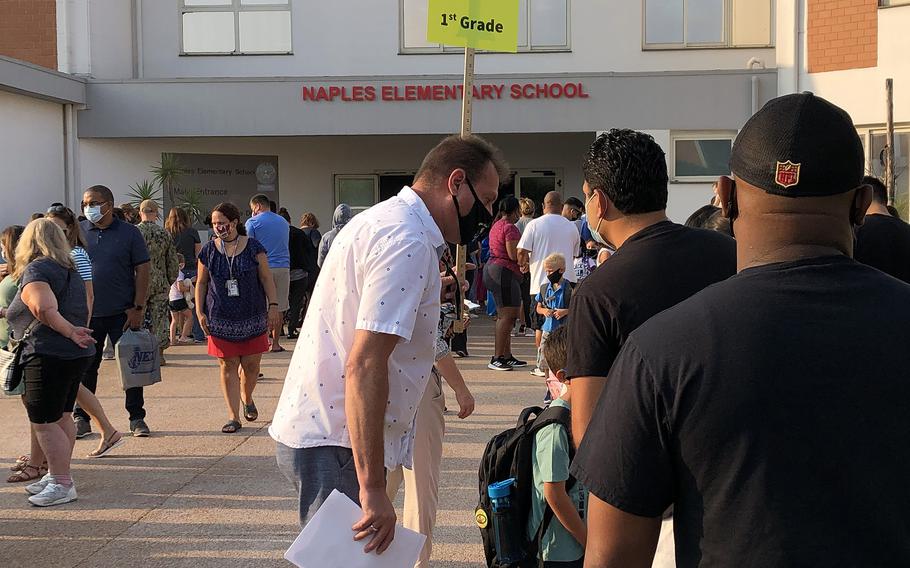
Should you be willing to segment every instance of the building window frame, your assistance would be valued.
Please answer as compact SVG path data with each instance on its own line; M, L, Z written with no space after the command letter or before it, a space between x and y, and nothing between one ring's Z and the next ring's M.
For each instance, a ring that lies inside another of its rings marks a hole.
M894 8L904 6L910 6L910 0L878 0L877 4L879 9Z
M881 124L857 130L864 144L864 149L866 156L865 172L869 175L879 176L884 182L884 166L881 162L883 155L875 153L875 141L876 137L886 138L887 128ZM903 197L909 193L898 191L896 205L902 217L906 222L910 217L910 199ZM898 190L910 175L910 164L897 162L895 166L895 180L898 185ZM899 136L905 136L906 140L910 140L910 123L897 123L894 128L895 139ZM905 160L901 154L906 151L905 144L901 144L896 150L895 160ZM881 144L884 146L884 139Z
M346 180L365 181L370 181L373 186L373 203L368 206L348 204L355 215L368 209L379 202L380 198L380 193L379 174L334 174L333 178L335 207L347 201L341 199L342 182Z
M519 38L517 53L555 53L572 52L572 0L566 0L566 45L558 46L541 45L536 47L531 45L530 40L532 25L530 8L525 10L525 32L528 36L524 38L524 45L521 44L523 38ZM464 54L464 47L440 45L425 47L407 47L405 43L405 0L398 0L399 8L399 55L425 55L448 54ZM499 52L490 52L480 49L477 53L501 53ZM534 0L525 0L529 2Z
M770 1L769 40L767 44L734 44L733 39L734 17L734 0L723 0L723 21L722 40L718 42L705 43L701 42L697 43L687 41L688 13L689 0L681 0L683 4L683 41L679 43L648 43L647 38L647 8L648 0L643 0L641 4L641 46L643 51L692 50L717 49L752 49L775 48L776 2Z
M688 183L696 184L711 183L717 180L720 175L731 175L729 171L715 175L696 176L690 175L681 175L677 173L677 162L676 158L677 148L677 142L682 141L721 140L730 140L731 153L733 143L737 135L737 131L723 130L717 131L671 131L670 135L669 150L669 175L671 183L689 184Z
M205 56L234 56L293 55L294 37L293 14L293 0L286 0L283 4L281 0L276 0L270 4L243 4L241 0L224 0L224 4L218 5L204 6L186 5L185 0L178 0L178 19L179 55L188 57ZM234 50L230 52L199 52L195 51L187 52L184 48L184 16L188 13L232 13L234 26ZM290 49L286 51L241 51L240 13L272 12L287 12L291 23L290 30Z

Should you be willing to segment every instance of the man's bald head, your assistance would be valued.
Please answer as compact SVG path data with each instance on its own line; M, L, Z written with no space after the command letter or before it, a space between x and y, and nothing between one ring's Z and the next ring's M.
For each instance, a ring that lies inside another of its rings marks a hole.
M562 196L556 191L549 191L544 198L544 209L545 213L560 214L562 210L563 204Z

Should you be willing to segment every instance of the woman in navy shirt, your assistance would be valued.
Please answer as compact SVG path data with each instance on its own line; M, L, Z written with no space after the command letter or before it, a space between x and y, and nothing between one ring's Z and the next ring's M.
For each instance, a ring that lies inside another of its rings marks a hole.
M240 430L239 407L242 403L244 416L249 422L258 419L258 412L252 397L260 369L261 354L269 350L268 331L281 325L281 315L278 309L275 285L270 272L265 248L256 240L246 236L237 207L230 203L221 203L212 211L212 224L217 237L204 246L199 256L196 295L197 314L201 325L208 336L208 353L219 359L222 389L230 419L221 430L225 433L234 433Z

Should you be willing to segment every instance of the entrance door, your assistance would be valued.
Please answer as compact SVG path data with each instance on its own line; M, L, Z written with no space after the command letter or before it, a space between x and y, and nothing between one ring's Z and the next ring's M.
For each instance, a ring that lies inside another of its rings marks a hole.
M518 170L515 180L517 197L526 197L532 199L537 206L537 216L542 215L542 206L545 195L551 191L557 191L563 195L562 173L555 170Z

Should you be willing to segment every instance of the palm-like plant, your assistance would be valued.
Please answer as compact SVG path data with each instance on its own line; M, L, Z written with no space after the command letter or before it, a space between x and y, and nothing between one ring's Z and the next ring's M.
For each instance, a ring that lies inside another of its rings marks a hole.
M175 206L184 210L194 223L202 223L204 214L203 209L204 206L202 192L197 188L192 188L183 192Z
M175 197L174 190L182 173L180 162L174 154L168 153L162 153L159 164L152 166L149 172L153 174L153 181L161 186L172 205L176 202Z
M141 203L146 200L153 200L161 206L161 194L159 189L155 187L154 183L150 182L147 178L131 186L128 195L128 203L138 209Z

